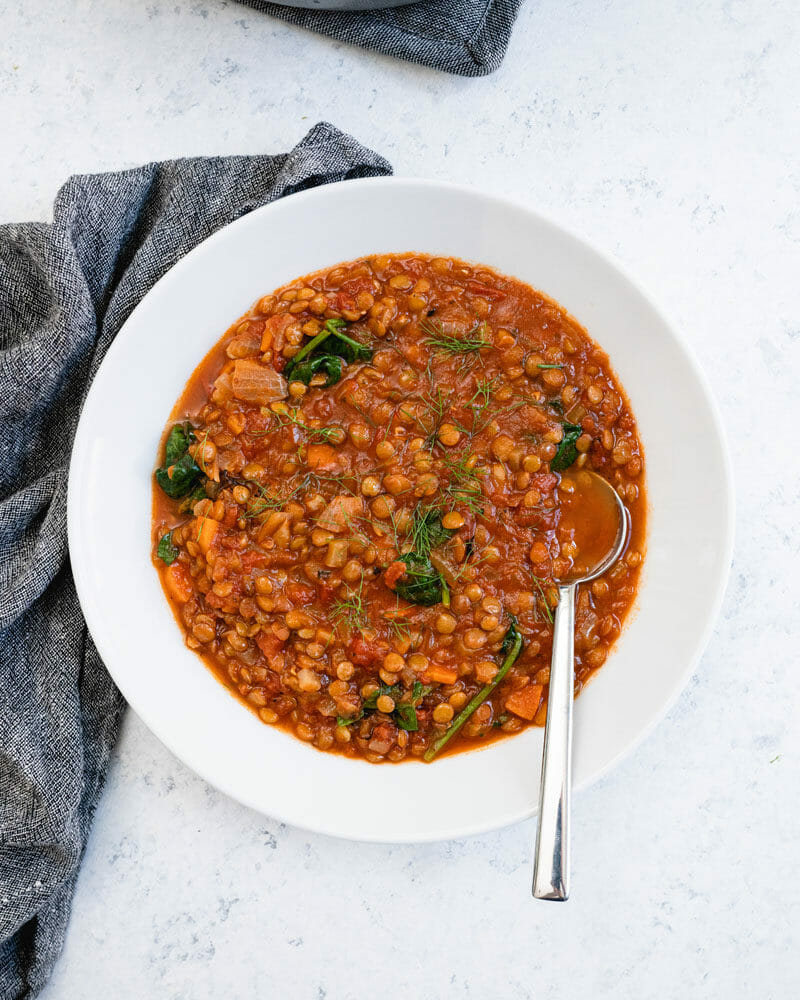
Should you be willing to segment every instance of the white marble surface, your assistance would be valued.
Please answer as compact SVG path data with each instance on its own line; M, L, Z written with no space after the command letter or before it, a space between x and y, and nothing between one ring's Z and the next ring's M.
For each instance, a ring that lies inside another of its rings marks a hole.
M451 178L514 195L557 216L625 261L682 326L713 383L729 432L738 488L738 543L724 613L694 679L667 719L634 755L576 802L573 899L563 907L529 900L532 822L472 840L420 847L363 846L317 837L269 821L231 802L188 772L129 713L97 816L78 888L66 947L46 1000L282 997L337 1000L370 996L603 998L788 998L800 992L798 797L798 512L797 440L800 325L800 34L794 0L685 0L663 4L638 0L542 0L525 5L502 70L490 78L468 81L405 65L305 34L234 3L149 0L12 0L0 4L0 220L46 218L58 185L69 173L120 167L171 155L285 150L319 118L327 118L387 155L401 174Z

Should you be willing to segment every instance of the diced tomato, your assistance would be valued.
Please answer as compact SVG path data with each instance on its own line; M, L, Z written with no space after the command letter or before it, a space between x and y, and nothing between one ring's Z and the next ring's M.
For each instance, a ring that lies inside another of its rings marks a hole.
M285 590L286 596L297 606L303 606L311 603L314 596L314 588L296 582L292 582L286 585Z
M531 482L531 486L536 489L541 493L548 493L554 490L559 480L557 475L553 473L537 473L532 476Z
M469 280L464 285L465 289L472 294L480 295L480 296L494 300L498 300L506 297L506 293L503 291L474 280Z
M551 417L539 406L527 405L520 408L519 413L519 419L521 424L527 431L534 432L542 432L548 430L551 425Z
M347 647L351 660L358 665L367 667L382 661L384 657L389 651L389 647L387 643L380 641L367 641L358 636L351 640Z
M406 573L406 564L401 561L393 561L386 569L384 573L384 581L389 589L393 590L398 581L404 577Z
M283 642L274 635L267 633L261 632L255 637L255 641L261 651L268 659L280 652L283 648Z
M242 563L243 571L250 575L252 574L254 570L263 568L268 565L269 560L266 554L257 550L247 550L241 554L240 558Z
M365 276L360 276L344 283L341 288L336 294L335 299L337 310L341 312L348 311L365 312L358 306L357 299L358 294L363 291L373 292L373 288L371 279Z
M318 585L317 593L319 602L325 606L330 605L337 593L338 588L338 584L333 584L325 579L321 579Z
M295 566L297 562L297 558L296 554L290 550L276 548L271 550L265 556L265 565L273 567L286 567Z
M337 470L340 466L338 457L335 451L330 445L324 444L310 444L307 449L307 463L309 467L329 471Z
M336 304L338 311L351 311L357 309L357 305L354 295L341 291L336 294Z
M373 292L373 287L372 278L366 274L362 274L344 281L341 286L341 290L356 295L361 291L366 291Z
M427 356L424 348L422 344L412 344L399 352L413 365L418 365L423 364Z
M395 737L395 731L393 727L387 724L379 724L373 729L368 746L369 750L380 755L387 753L392 747Z
M519 507L522 501L522 495L507 493L501 490L488 490L487 493L492 504L496 507L515 508Z

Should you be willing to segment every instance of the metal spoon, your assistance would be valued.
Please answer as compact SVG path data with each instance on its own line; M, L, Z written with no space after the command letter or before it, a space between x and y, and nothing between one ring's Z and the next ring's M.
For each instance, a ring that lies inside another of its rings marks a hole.
M613 487L601 477L591 474L602 483L614 500L618 516L618 529L614 544L602 559L579 576L558 581L558 603L555 616L546 724L543 751L532 893L535 898L562 901L568 899L570 875L570 823L574 670L574 638L576 595L579 585L593 580L608 570L624 552L630 532L630 515Z

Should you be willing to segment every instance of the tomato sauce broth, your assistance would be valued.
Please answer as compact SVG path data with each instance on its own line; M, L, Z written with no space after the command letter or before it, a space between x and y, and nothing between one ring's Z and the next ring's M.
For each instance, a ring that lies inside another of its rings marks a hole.
M520 281L456 259L392 253L354 261L296 280L264 297L227 331L193 374L175 407L161 447L153 507L153 558L187 643L264 723L282 727L318 748L379 762L434 758L545 723L556 583L592 561L616 534L616 512L587 471L611 482L630 512L633 532L624 558L579 593L576 621L576 694L608 657L634 602L645 546L644 456L631 407L606 355L557 303Z

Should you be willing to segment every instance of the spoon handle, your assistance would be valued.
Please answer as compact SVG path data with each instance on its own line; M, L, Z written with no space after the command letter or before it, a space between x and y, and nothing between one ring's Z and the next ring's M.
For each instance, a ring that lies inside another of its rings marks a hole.
M576 584L559 586L559 601L555 615L547 713L542 763L533 883L532 893L535 898L562 901L568 899L570 872L570 824L574 666L574 639Z

